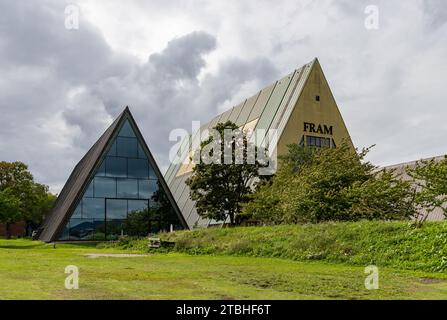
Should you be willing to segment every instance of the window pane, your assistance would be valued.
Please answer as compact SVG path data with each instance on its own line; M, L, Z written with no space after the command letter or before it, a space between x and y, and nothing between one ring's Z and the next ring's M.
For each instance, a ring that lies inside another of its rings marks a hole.
M117 182L117 197L120 198L138 198L138 180L134 179L118 179Z
M128 157L132 157L137 158L138 156L138 150L137 152L138 146L137 148L138 143L136 138L132 138L118 137L117 140L117 156Z
M157 180L139 180L139 198L142 199L150 199L155 191L157 190Z
M61 236L60 234L59 239L60 241L69 240L69 223L67 223L67 224L62 231Z
M94 188L95 193L95 197L102 198L100 197L104 198L107 197L112 198L116 197L116 179L110 178L104 178L98 177L94 179L95 185L95 190Z
M152 166L149 165L149 178L153 179L157 179L157 175L156 177L155 172L152 167Z
M135 134L128 120L126 120L121 129L118 135L118 136L123 137L135 137Z
M111 199L107 199L107 209L106 218L109 222L109 220L118 219L126 219L127 217L127 200Z
M111 146L109 152L108 151L108 156L114 156L118 155L116 153L116 139Z
M94 219L104 219L105 214L105 210L104 206L105 204L104 199L100 198L84 198L82 202L83 208L82 214L82 218L87 219L85 218Z
M147 160L139 159L128 159L128 177L139 178L148 178L149 172L149 165Z
M94 232L92 238L94 240L105 240L105 222L104 218L100 219L97 219L93 220L93 224Z
M129 200L128 203L128 213L131 213L137 211L143 211L147 209L148 209L148 201L146 200Z
M97 176L105 176L105 160L103 160L103 161L97 170L96 175Z
M92 180L89 185L84 195L86 197L91 197L95 196L93 194L93 180Z
M107 235L107 240L116 240L121 236L126 234L126 232L124 229L126 219L114 219L112 220L108 220L107 223L107 229L106 227Z
M138 143L138 158L145 159L147 159L147 157L140 143Z
M93 220L89 219L80 219L72 218L70 221L69 236L70 240L92 240L93 236L94 228Z
M81 218L82 208L82 199L79 204L77 206L72 216L72 218Z
M127 177L127 159L123 158L113 157L107 157L106 160L106 175L112 177Z

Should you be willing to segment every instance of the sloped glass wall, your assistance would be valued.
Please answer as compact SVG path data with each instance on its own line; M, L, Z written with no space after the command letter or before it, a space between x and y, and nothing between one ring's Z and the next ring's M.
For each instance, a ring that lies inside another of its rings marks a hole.
M113 240L123 235L136 236L146 236L151 233L156 233L162 230L169 230L172 224L174 229L182 229L181 223L162 189L140 141L139 142L130 123L126 120L123 124L118 135L111 145L105 157L96 172L72 216L60 236L58 240Z

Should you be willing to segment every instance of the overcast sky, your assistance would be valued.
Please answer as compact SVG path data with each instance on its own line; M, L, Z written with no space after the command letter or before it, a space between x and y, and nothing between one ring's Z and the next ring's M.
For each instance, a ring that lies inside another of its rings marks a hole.
M0 0L0 160L12 161L19 160L28 164L37 181L50 185L53 193L60 190L74 166L124 107L129 105L162 171L168 167L168 151L174 143L168 141L169 132L175 128L190 128L192 120L206 121L267 85L318 56L355 145L361 147L376 144L368 159L377 165L393 164L447 153L447 91L445 77L447 73L447 0L372 1L314 0L267 1L257 0L168 1L76 0L68 2L60 1ZM370 5L375 5L379 11L378 29L365 28L365 18L370 27L374 11L364 11ZM79 9L78 26L71 17Z

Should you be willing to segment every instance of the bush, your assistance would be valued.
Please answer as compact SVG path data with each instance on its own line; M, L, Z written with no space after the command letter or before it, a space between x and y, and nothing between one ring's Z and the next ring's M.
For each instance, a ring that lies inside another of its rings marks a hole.
M410 184L395 177L394 171L379 170L368 162L362 161L370 149L365 149L359 153L354 152L347 144L342 144L339 148L333 149L326 148L318 149L295 145L290 146L289 154L281 159L281 166L276 175L269 181L260 184L256 192L250 196L250 201L243 205L243 216L250 216L267 224L278 224L315 223L327 221L391 220L401 220L413 217L416 213L413 203L413 194Z

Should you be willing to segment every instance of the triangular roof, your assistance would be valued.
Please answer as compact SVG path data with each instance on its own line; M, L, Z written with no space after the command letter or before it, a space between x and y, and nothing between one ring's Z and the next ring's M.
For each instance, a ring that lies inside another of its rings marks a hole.
M289 74L283 78L266 87L229 110L220 114L201 127L201 130L212 128L218 123L225 122L229 120L235 123L242 129L265 129L266 134L269 129L277 129L278 140L286 130L290 118L307 84L312 71L319 72L322 76L322 81L326 81L320 67L318 59L315 59ZM185 182L191 175L193 166L192 162L187 165L182 163L190 154L188 139L185 139L179 150L178 154L179 164L171 164L166 173L165 178L173 195L189 226L191 228L197 225L207 225L211 221L201 219L197 213L195 206L195 202L189 198L190 189Z
M128 107L126 107L118 117L107 129L75 167L66 183L60 193L55 203L51 212L46 218L40 230L39 240L47 242L55 241L66 223L72 214L79 200L88 186L89 180L94 174L105 155L107 149L118 133L118 130L126 119L130 122L140 142L157 177L168 198L177 214L183 226L187 228L187 225L151 153Z

